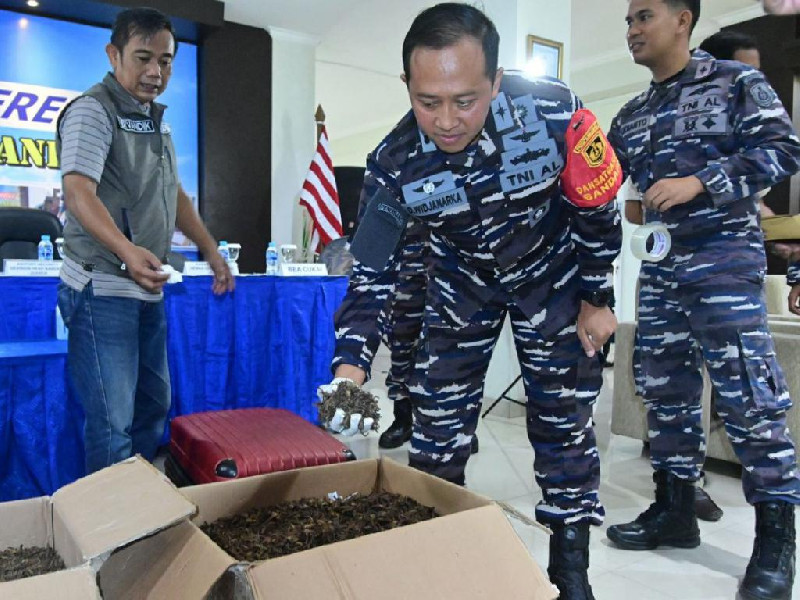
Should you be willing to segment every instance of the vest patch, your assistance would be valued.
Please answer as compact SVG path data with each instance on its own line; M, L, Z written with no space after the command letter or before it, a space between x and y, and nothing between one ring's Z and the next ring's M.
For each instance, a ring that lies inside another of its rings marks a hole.
M140 119L127 117L117 116L118 126L121 130L134 133L141 133L146 134L155 133L156 129L153 119L145 118Z
M394 221L396 226L400 227L404 226L405 222L404 215L394 206L384 203L378 203L376 210L383 213L387 215Z
M542 159L520 169L510 172L500 173L500 181L502 190L507 193L518 190L522 188L536 185L556 176L563 169L564 163L563 159L558 153L555 157Z
M419 130L420 141L423 153L434 152L437 148L435 144L426 134Z
M773 105L777 98L775 91L765 81L761 81L749 87L749 91L751 96L758 106L762 108L768 108Z
M505 171L514 171L524 166L545 160L552 161L552 159L558 156L558 151L554 140L547 138L545 140L533 142L526 145L503 153L502 156L503 167Z
M504 92L500 92L495 99L491 102L490 110L493 116L496 129L499 132L504 131L514 126L515 124L511 107Z
M574 152L582 155L589 167L594 168L598 167L605 161L606 151L606 142L604 137L601 132L599 124L595 121L577 143L573 151Z
M547 140L549 136L545 122L538 121L529 126L526 126L524 130L518 130L504 135L502 139L503 148L508 151L525 146L531 142L541 142Z
M405 200L406 204L411 205L421 201L429 199L434 196L454 190L456 188L452 172L448 171L442 171L402 186L402 193Z
M537 207L531 207L528 212L528 219L530 227L534 227L548 214L550 207L550 199L547 199L543 204Z
M721 84L712 81L684 88L681 93L676 116L680 117L684 115L707 112L718 112L727 108L727 92Z
M713 61L711 60L698 61L695 73L695 78L700 79L705 77L711 72L713 65Z
M522 122L526 126L533 124L539 120L532 94L521 96L512 100L515 112L517 116Z
M726 111L721 113L692 115L694 116L679 117L675 122L674 134L676 138L685 138L700 135L723 135L728 133L728 120Z

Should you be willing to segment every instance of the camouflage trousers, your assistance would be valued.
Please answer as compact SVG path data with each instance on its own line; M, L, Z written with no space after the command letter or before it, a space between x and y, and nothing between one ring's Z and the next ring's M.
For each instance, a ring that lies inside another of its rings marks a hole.
M410 466L463 485L466 465L470 455L470 444L478 422L485 378L489 361L507 312L510 318L527 397L527 430L534 452L534 475L543 492L543 498L536 507L536 517L540 522L567 523L585 520L600 525L605 512L598 498L600 467L593 426L592 410L602 383L601 366L597 357L590 359L585 356L576 333L577 305L561 309L575 311L569 325L548 339L543 339L532 324L503 293L468 320L468 325L458 328L432 325L427 318L423 326L423 342L417 353L411 388L414 422L409 461Z
M393 401L410 400L409 381L413 371L415 355L420 342L427 284L427 272L423 271L421 273L399 279L395 288L395 292L382 318L383 340L390 352L391 365L385 382L389 399Z
M681 478L695 481L699 478L705 455L701 400L703 381L701 368L704 363L715 391L716 408L737 456L743 465L742 482L746 499L750 503L776 499L800 504L800 483L798 479L795 449L786 425L786 413L791 404L784 375L777 361L768 326L761 278L754 276L733 276L717 277L689 285L676 283L667 271L648 265L640 277L639 324L634 370L637 390L646 404L652 466L655 470L667 470Z

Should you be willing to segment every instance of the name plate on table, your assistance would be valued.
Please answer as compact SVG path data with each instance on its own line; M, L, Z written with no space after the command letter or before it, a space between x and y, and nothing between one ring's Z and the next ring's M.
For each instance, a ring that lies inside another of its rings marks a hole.
M14 259L4 259L3 263L4 267L3 272L3 276L28 277L58 277L61 269L62 261L50 260Z
M323 263L285 263L280 265L279 270L279 276L328 276L326 265Z
M207 262L203 261L185 261L182 273L183 276L213 276L214 274ZM238 265L236 262L228 261L228 265L233 275L239 275Z

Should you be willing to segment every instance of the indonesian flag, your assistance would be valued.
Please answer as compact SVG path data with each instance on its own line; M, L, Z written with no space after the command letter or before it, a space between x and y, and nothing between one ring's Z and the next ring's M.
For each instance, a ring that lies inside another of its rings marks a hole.
M311 248L316 249L317 244L316 240L320 240L323 244L327 244L343 235L343 229L338 196L328 144L328 136L323 125L314 157L309 168L300 196L300 204L307 209L313 222L314 234Z

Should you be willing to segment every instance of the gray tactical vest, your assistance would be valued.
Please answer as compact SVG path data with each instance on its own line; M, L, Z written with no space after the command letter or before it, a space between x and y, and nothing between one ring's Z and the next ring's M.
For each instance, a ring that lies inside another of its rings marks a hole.
M117 227L136 245L148 249L164 263L169 252L176 218L178 183L176 157L169 129L162 121L165 106L152 102L149 115L145 114L129 93L108 73L102 81L83 94L97 99L110 117L113 134L111 146L97 190L97 195L108 210ZM64 228L65 254L88 270L127 276L127 272L120 269L121 259L96 241L71 214L67 213L67 220ZM60 118L57 128L57 151L61 159Z

